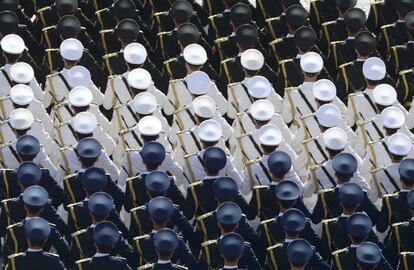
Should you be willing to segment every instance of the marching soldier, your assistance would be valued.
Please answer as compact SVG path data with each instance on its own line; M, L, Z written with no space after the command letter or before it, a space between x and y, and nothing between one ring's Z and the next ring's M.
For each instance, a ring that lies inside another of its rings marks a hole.
M238 264L241 256L243 255L246 248L246 245L243 239L243 238L236 234L231 234L233 235L228 235L227 237L223 237L223 238L219 247L220 254L223 258L224 259L224 263L223 268L220 268L220 270L231 269L239 270Z
M306 240L300 239L296 239L291 242L287 247L286 253L289 260L290 266L299 269L304 269L309 266L314 266L318 269L324 269L328 266L322 261L316 262L319 256L314 249Z

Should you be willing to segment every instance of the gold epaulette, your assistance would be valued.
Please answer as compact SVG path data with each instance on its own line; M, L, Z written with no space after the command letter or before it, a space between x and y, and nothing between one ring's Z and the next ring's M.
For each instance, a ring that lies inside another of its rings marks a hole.
M22 225L23 223L24 222L20 222L7 226L7 230L9 230L9 229L19 225Z
M390 47L392 48L390 49L394 50L398 49L407 48L407 46L405 45L395 45Z
M42 32L46 32L53 28L55 28L55 26L50 26L42 28Z
M407 222L403 222L393 223L391 226L395 228L396 227L400 227L398 226L409 224L409 221L405 221Z
M268 43L269 46L273 46L274 45L282 42L283 40L283 38L279 38L277 39L276 39Z
M96 15L103 12L104 11L109 10L109 8L105 8L100 10L99 10L95 12L95 16Z
M142 205L131 209L130 212L134 212L141 209L145 209L146 207L146 205Z
M405 74L414 72L414 69L407 69L409 70L404 70L399 72L399 75L405 75Z
M330 43L330 47L331 46L339 44L344 44L347 42L343 40L339 41L333 41Z
M320 190L320 193L325 193L334 191L334 188L330 188L328 189L324 189Z
M301 116L300 115L300 120L303 120L307 118L315 116L315 114L311 113L307 114L305 114Z
M268 219L260 222L260 225L262 225L275 221L275 218L271 218L273 219Z
M217 240L208 240L210 241L206 241L201 244L202 247L205 247L210 245L213 244L217 243Z
M200 181L195 181L197 182L194 182L190 184L189 184L188 188L191 188L202 184L204 182Z
M23 252L19 252L21 253L16 253L8 256L8 259L11 259L22 255L26 253Z
M147 235L141 235L133 238L134 241L138 241L144 239L150 239L150 235L146 234Z
M127 178L126 182L127 181L138 180L142 178L142 176L141 175L137 175L132 177Z
M59 124L55 125L55 128L62 128L60 127L65 126L71 123L69 122L71 121L64 121L66 122L58 123Z
M119 131L119 133L118 131L119 135L123 135L132 131L133 130L132 126L131 128L127 128Z
M74 173L63 177L63 180L66 180L70 178L74 177L78 175L78 173Z
M24 24L18 24L18 28L25 28L26 30L27 26Z
M215 40L214 39L214 44L219 44L220 43L227 42L229 39L229 37L221 37L223 38L219 38Z
M102 57L104 61L105 60L116 56L119 54L116 52L114 53L106 54ZM111 77L114 76L113 74ZM118 74L117 76L119 76Z
M71 234L72 237L75 237L82 234L87 232L87 230L86 229L82 229L82 230L77 231Z
M0 149L7 147L11 145L11 143L7 143L3 144L0 144ZM1 121L0 124L2 124Z
M125 151L128 153L132 152L136 152L141 151L139 149L135 149L134 147L134 149L130 148L126 148Z
M234 58L229 58L222 60L220 63L220 65L224 64L231 61L234 61Z
M261 160L261 158L256 158L258 159L249 160L244 164L247 166L249 166L253 164L259 163Z
M165 65L169 63L177 60L177 58L172 58L167 60L166 60L162 63Z
M227 87L231 87L236 85L240 85L244 83L242 82L235 82L228 84Z
M163 11L161 12L157 12L152 15L156 17L163 15L167 15L170 13L167 11Z
M328 219L322 220L322 223L325 224L333 222L338 220L338 218L330 218L332 219Z
M267 246L267 251L270 251L274 249L282 247L284 245L281 243L279 243L272 246L268 247Z
M323 27L325 27L329 25L335 24L338 22L336 20L332 20L332 21L325 22L320 25Z
M266 23L271 22L276 20L280 20L280 16L276 17L271 17L266 19L265 21Z
M349 65L353 64L353 62L349 62L339 65L340 70L341 69Z
M332 255L335 255L348 251L348 248L344 248L344 249L337 250L332 252Z
M162 32L158 32L157 35L157 36L161 36L166 35L171 33L171 31L166 31Z
M70 149L73 149L73 146L65 146L67 147L63 147L58 150L61 152L63 152Z
M405 252L400 252L401 255L414 255L414 252L412 251L403 251Z
M349 97L361 96L364 94L360 91L358 91L353 93L352 93L347 96Z
M137 268L139 269L137 270L144 270L152 268L154 265L155 264L146 264Z
M81 264L85 262L89 261L93 258L84 258L86 259L81 259L76 261L75 264Z
M291 59L287 59L281 60L277 63L280 65L282 65L289 62L293 62L294 60L294 58L289 58Z
M196 217L197 221L200 221L208 217L213 215L214 211L210 211L212 212L209 212L200 216Z
M52 78L58 75L60 73L58 72L54 72L45 76L47 77L45 78Z
M51 6L47 6L42 8L41 8L36 11L36 13L40 14L41 13L47 10L51 9Z
M389 194L384 194L383 197L384 198L397 197L398 196L398 192L393 193Z
M385 167L380 167L382 168L375 168L370 171L371 174L376 173L379 171L381 171L385 169Z

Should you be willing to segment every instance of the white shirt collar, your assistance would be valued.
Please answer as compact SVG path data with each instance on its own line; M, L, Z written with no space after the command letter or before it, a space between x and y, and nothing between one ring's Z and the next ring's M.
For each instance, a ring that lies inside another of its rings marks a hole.
M171 260L158 260L157 263L160 264L167 264L171 263Z
M400 192L410 192L412 190L405 189L401 189Z
M25 221L28 221L32 219L34 217L25 217Z
M238 268L237 264L236 266L228 266L224 265L223 269L238 269Z
M303 55L304 54L297 54L296 57L296 59L300 59Z
M405 23L405 19L399 19L398 18L397 23Z
M350 248L351 247L352 248L356 248L360 246L360 244L351 244Z
M27 251L30 252L41 252L44 250L42 249L36 249L28 248Z
M7 72L9 72L11 68L12 65L10 64L5 64L3 67L3 69Z
M95 228L96 226L96 224L92 224L91 223L90 228Z
M347 215L342 213L341 216L342 217L346 217L347 218L351 216L349 215Z
M285 239L284 241L285 243L289 243L293 241L295 239Z
M355 36L349 36L348 35L347 40L354 40L355 38Z
M338 17L337 20L339 21L343 21L345 19L342 17Z
M95 253L96 254L92 257L100 257L109 256L109 253L102 253L99 252Z
M204 179L215 179L219 176L205 176Z
M286 38L293 38L294 36L294 34L288 33L286 36Z
M410 40L406 43L409 44L414 44L414 40Z

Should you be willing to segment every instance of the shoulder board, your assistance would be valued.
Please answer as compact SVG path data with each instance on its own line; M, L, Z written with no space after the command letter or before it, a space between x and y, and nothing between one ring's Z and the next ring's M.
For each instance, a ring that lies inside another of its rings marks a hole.
M353 62L349 62L339 65L339 68L343 68L349 65L353 64Z
M74 173L69 175L68 175L63 178L64 180L75 177L79 174L78 173Z
M250 160L246 162L246 165L251 165L257 163L259 163L261 160L261 158L257 158L257 159Z
M321 193L333 192L335 190L332 188L328 189L324 189L319 192Z
M330 219L326 219L321 222L324 224L325 224L337 221L339 219L337 218L334 218Z
M405 74L414 72L414 69L407 69L409 70L404 70L399 72L399 75L404 75Z
M90 261L92 258L84 258L86 259L81 259L76 261L75 264L82 264L82 263Z
M362 92L358 91L353 93L352 93L347 96L349 97L361 96L364 94Z
M21 253L16 253L9 256L8 255L8 259L14 258L25 254L24 252L19 252Z
M368 145L373 145L379 143L380 143L384 140L383 139L379 139L379 140L370 141L369 140ZM364 122L366 123L369 122L373 122L373 120L369 121Z
M105 30L101 30L100 29L99 34L111 33L114 32L114 29L103 29Z
M383 197L384 198L397 197L398 196L398 192L390 194L384 194Z
M8 230L16 226L24 224L22 223L24 222L20 222L7 226L7 228Z
M268 251L278 248L283 247L283 244L281 243L279 243L272 246L268 247L267 246L267 251Z
M276 39L268 43L269 46L273 46L274 45L282 42L283 40L283 38L279 38L277 39Z
M197 221L203 220L204 219L210 216L212 216L214 211L210 211L212 212L209 212L200 216L196 217Z
M335 46L339 44L345 44L346 41L342 40L340 41L334 41L330 43L330 46Z
M126 151L125 152L129 153L130 152L137 152L141 151L138 149L134 149L128 148L124 150Z
M138 180L142 178L142 176L140 175L136 175L138 176L135 176L127 178L127 181Z
M112 53L104 55L103 58L104 60L107 59L117 56L119 54L116 52L114 53Z
M47 26L49 27L42 28L42 32L46 32L50 30L51 29L55 28L55 26Z
M278 62L278 64L282 65L283 64L290 62L293 62L294 60L294 58L290 58L292 59L285 59Z
M171 31L167 31L163 32L159 32L158 31L157 36L161 36L166 35L171 33Z
M392 28L390 27L395 27L396 24L394 22L393 24L389 24L381 26L381 29Z
M133 208L129 211L134 212L141 209L146 209L146 205L141 205L141 206Z
M260 222L260 225L266 224L271 222L275 221L275 218L271 218L273 219L268 219Z
M202 181L199 181L191 183L188 187L191 188L202 184Z
M87 230L86 229L82 229L82 230L77 231L71 234L72 237L75 237L82 234L87 232Z
M50 6L46 6L46 7L41 8L36 11L37 13L41 13L47 10L51 9L51 7Z
M267 189L269 187L265 185L257 185L253 187L253 190L263 189Z
M24 24L18 24L18 28L28 29L26 28L28 27Z
M57 257L59 258L60 256L56 253L47 252L47 254L52 256Z
M334 255L342 253L348 251L348 248L344 248L344 249L337 250L332 252L332 255Z
M163 11L161 12L157 12L153 14L153 16L158 17L162 15L167 15L170 13L167 11Z
M143 270L152 268L154 265L155 264L146 264L137 268L139 269L137 270Z
M133 238L134 241L138 241L144 239L150 239L150 235L146 234L147 235L141 235Z
M265 22L268 22L277 21L275 20L279 21L280 20L280 16L276 17L271 17L266 19Z
M181 269L187 270L188 268L184 266L180 265L174 265L177 267Z
M221 38L214 40L214 43L217 44L225 42L229 40L229 37L225 37Z
M226 59L221 61L220 63L221 65L228 62L233 61L234 61L234 58L228 58Z
M400 227L398 226L409 224L408 220L407 222L403 222L395 223L392 224L392 227Z
M109 10L109 8L105 8L100 10L99 10L95 12L95 16L96 15L103 12L107 10Z
M335 24L338 22L335 20L331 21L330 21L322 23L322 25L320 26L325 27L329 25Z
M186 80L184 78L180 78L178 79L174 79L169 81L170 85L172 83L182 82Z
M206 241L201 244L202 247L204 247L217 243L217 240L208 240L210 241Z
M127 259L125 257L117 256L114 258L125 261Z
M177 60L179 58L173 58L169 59L163 62L164 66L165 65L169 63Z
M58 72L54 72L45 76L47 77L45 78L52 78L58 75L60 73Z

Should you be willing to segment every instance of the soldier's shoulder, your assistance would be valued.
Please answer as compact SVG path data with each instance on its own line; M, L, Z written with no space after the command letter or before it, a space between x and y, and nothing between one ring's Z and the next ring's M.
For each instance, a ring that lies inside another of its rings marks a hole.
M332 255L335 256L340 256L346 254L348 252L348 248L344 248L344 249L337 250L332 252Z
M137 268L139 269L137 270L141 270L152 269L154 265L155 264L146 264Z

